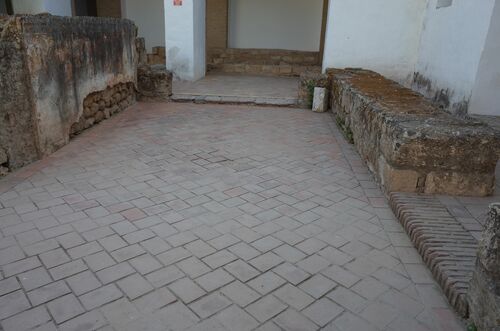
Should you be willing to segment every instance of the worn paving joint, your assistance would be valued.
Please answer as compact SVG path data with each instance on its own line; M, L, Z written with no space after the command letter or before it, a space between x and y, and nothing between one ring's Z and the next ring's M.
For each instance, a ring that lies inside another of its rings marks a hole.
M474 268L478 244L476 239L450 214L445 206L431 196L407 193L396 193L390 193L389 199L391 207L436 280L442 288L450 303L463 318L468 316L469 309L466 295Z

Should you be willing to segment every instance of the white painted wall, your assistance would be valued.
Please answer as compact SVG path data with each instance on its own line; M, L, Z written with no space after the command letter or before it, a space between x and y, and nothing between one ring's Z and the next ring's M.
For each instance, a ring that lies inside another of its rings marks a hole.
M469 113L476 114L500 116L500 1L496 1L492 16L491 23L487 36L485 46L482 54L469 108Z
M43 0L44 4L45 11L51 13L52 15L65 16L72 16L72 7L71 0ZM16 0L14 0L15 3Z
M431 82L431 88L420 89L427 97L432 97L441 90L448 90L450 105L451 110L470 98L474 84L490 23L491 15L495 0L482 0L478 1L462 0L453 0L450 6L437 8L439 0L430 0L427 7L420 44L419 55L415 71Z
M145 38L146 46L148 53L152 51L152 47L159 46L165 46L165 32L164 9L164 0L122 0L122 17L133 20L138 27L138 35Z
M197 80L204 77L206 69L205 50L205 13L206 5L205 0L184 0L182 6L174 6L172 0L164 0L165 20L165 39L167 63L167 68L173 72L175 78L186 80Z
M323 4L323 0L229 0L229 38L228 42L230 48L248 48L281 49L311 51L319 51Z
M12 0L13 9L14 13L19 14L36 14L44 12L44 5L43 1L23 0L14 0L13 2Z
M417 57L421 29L426 6L426 0L330 0L325 42L323 69L330 68L361 67L376 71L388 77L407 84L412 74ZM477 1L463 0L472 2Z
M30 14L49 13L53 15L64 16L72 16L72 11L71 0L13 0L12 2L14 13L19 14Z

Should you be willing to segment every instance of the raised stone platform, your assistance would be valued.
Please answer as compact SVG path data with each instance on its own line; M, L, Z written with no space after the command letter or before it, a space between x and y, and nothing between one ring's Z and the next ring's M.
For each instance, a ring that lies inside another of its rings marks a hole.
M470 119L459 119L440 109L420 95L374 72L359 69L333 70L328 71L332 81L332 108L338 118L352 134L356 147L382 185L386 192L408 192L476 196L486 196L493 194L495 179L495 168L500 152L500 133L482 122Z

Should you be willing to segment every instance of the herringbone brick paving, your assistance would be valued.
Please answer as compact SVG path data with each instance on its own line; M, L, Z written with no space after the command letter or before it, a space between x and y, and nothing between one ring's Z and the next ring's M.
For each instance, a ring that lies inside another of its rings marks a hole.
M459 330L463 327L390 209L384 197L356 152L343 140L328 114L317 114L297 109L185 104L139 104L84 133L58 152L0 181L0 321L4 330L328 330Z

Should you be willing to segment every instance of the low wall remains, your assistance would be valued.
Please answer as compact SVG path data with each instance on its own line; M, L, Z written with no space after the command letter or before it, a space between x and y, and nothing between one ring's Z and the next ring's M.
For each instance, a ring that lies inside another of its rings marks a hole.
M117 89L123 92L126 85L126 103L133 102L137 63L136 38L136 28L132 21L122 19L83 17L60 17L43 14L34 16L28 15L4 16L0 18L0 107L0 167L13 170L51 153L67 143L72 135L82 129L82 118L88 121L88 110L84 113L84 102L89 95L100 92L106 95L111 88L116 95ZM104 109L97 109L105 114L107 108L114 108L105 104ZM96 121L101 116L96 112Z
M495 187L495 168L500 155L500 133L482 122L457 118L448 113L444 112L422 96L374 72L358 69L328 70L332 83L331 97L332 107L337 119L353 138L355 146L379 181L387 192L409 192L437 194L484 196L491 195Z
M321 62L319 52L294 51L288 50L256 49L215 48L212 48L207 51L207 70L230 73L235 73L256 74L290 76L297 76L306 71L320 71Z

